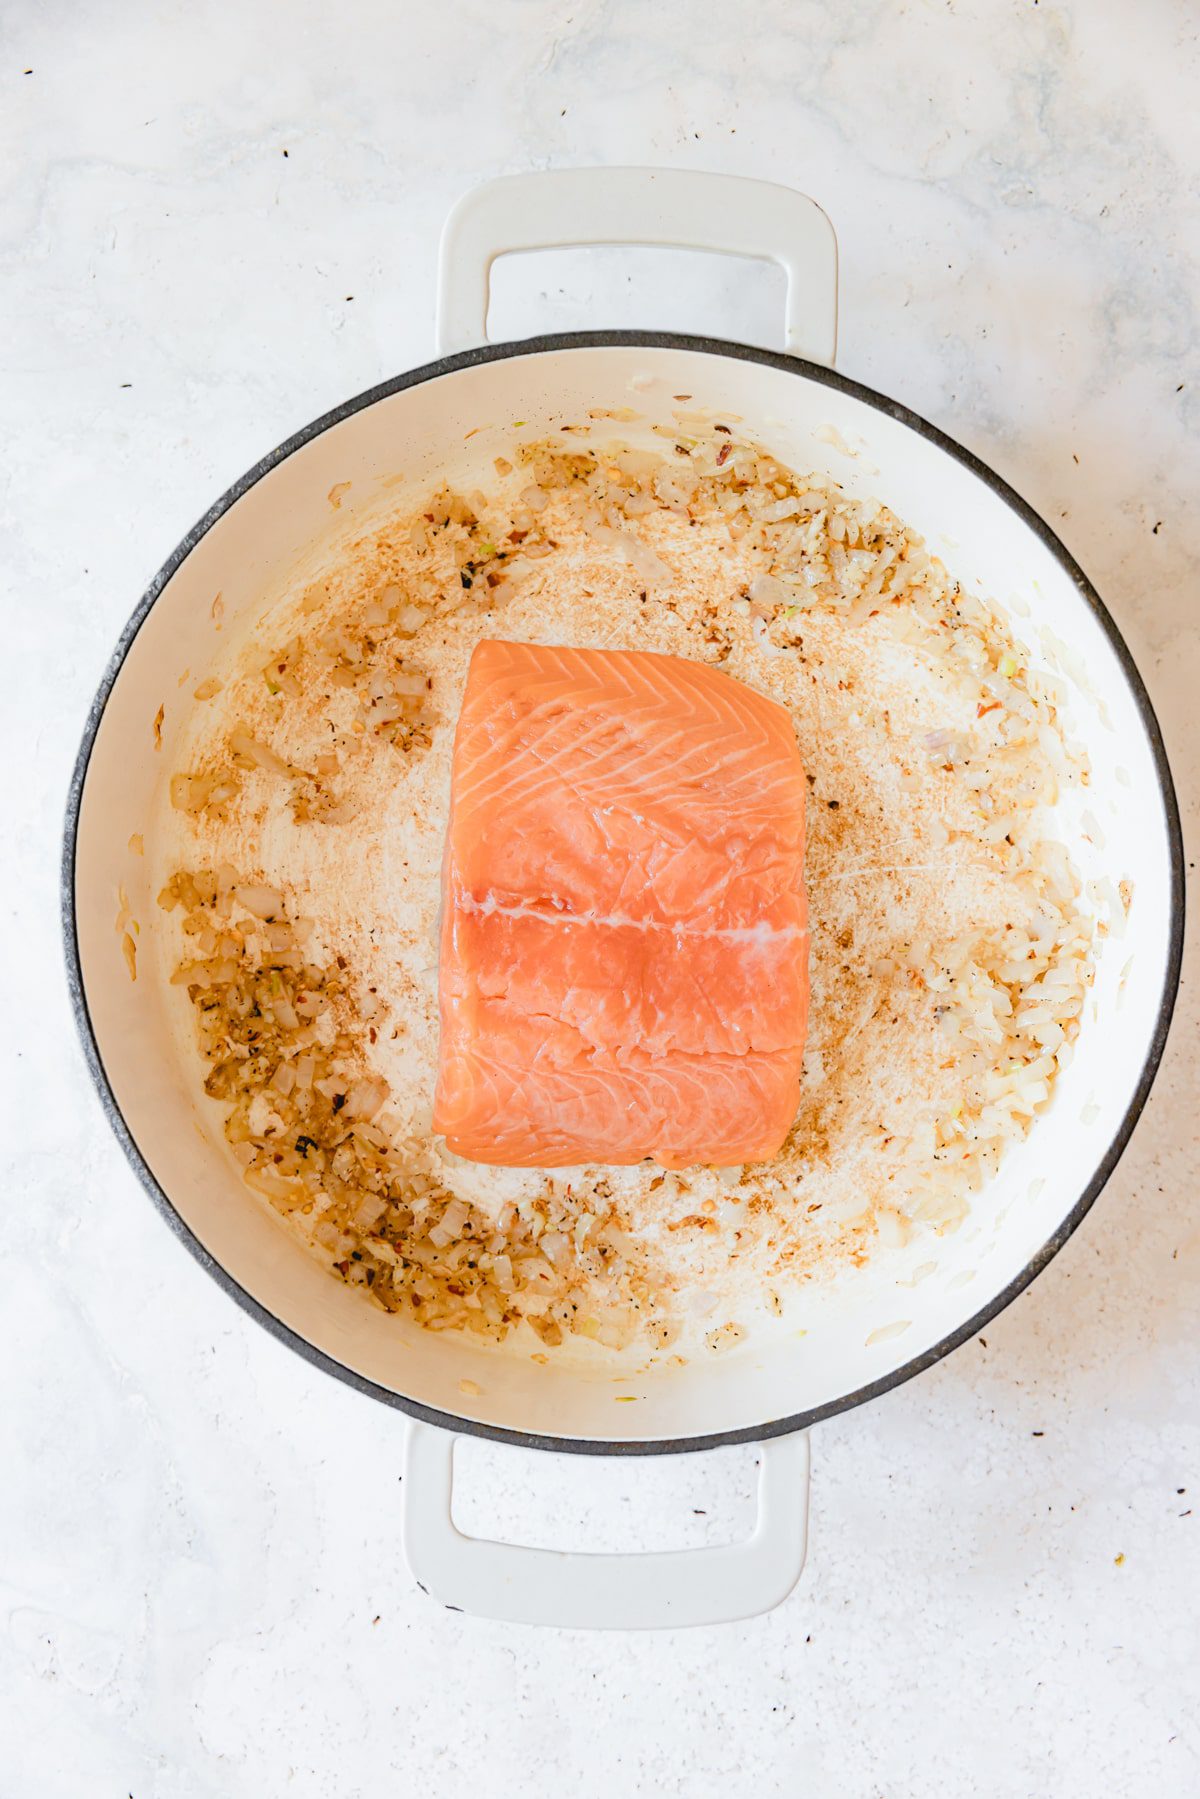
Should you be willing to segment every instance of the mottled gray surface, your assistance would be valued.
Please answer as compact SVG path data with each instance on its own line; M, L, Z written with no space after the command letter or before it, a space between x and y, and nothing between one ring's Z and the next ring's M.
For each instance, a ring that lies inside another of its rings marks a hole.
M49 8L8 0L0 64L4 613L15 655L0 726L10 778L0 1265L0 1799L372 1799L383 1791L516 1795L529 1775L588 1799L633 1793L875 1799L1186 1794L1200 1789L1198 1338L1194 959L1163 1076L1119 1174L1059 1261L985 1336L906 1390L816 1432L812 1560L799 1590L775 1615L740 1627L655 1638L556 1638L441 1613L414 1588L398 1551L403 1420L308 1368L239 1314L156 1219L103 1123L70 1030L57 945L56 832L78 728L112 642L154 568L220 489L282 436L347 394L430 354L435 237L449 202L483 174L573 162L646 160L772 176L811 190L836 221L843 259L841 367L922 411L994 465L1054 523L1113 609L1151 685L1194 827L1200 679L1197 567L1197 24L1186 5L933 4L475 3ZM607 1469L474 1446L464 1461L464 1520L562 1544L655 1545L730 1536L748 1524L751 1457ZM508 266L497 288L499 328L669 324L771 341L779 294L761 270L607 254Z

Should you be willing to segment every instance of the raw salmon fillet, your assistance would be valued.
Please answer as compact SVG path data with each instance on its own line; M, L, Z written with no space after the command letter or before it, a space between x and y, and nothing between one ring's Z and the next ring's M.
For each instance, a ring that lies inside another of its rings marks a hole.
M710 667L670 656L485 641L473 654L455 740L440 949L441 1038L434 1124L456 1154L482 1163L542 1167L655 1160L665 1167L756 1162L778 1154L795 1114L808 1004L808 928L803 876L806 782L790 717L782 707Z

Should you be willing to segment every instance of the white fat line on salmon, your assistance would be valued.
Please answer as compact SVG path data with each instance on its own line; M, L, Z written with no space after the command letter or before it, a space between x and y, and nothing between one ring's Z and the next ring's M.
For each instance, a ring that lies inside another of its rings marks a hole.
M525 904L504 905L491 895L481 901L469 894L459 892L454 895L454 904L459 909L473 916L498 916L515 919L532 919L563 926L594 925L616 929L633 929L674 935L678 938L691 937L713 938L733 943L758 944L807 938L809 934L807 928L791 925L776 927L762 921L748 926L705 929L650 920L638 920L622 914L601 915L594 912L572 913L555 909L546 910Z

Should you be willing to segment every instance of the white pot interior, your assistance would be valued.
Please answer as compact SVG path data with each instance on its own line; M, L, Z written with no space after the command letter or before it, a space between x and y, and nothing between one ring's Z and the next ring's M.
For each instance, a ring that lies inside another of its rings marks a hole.
M692 349L614 345L541 350L460 368L377 400L317 436L273 468L223 514L176 569L137 633L103 711L82 793L76 860L77 931L87 1009L109 1085L143 1160L189 1230L235 1282L292 1331L354 1373L445 1414L548 1437L650 1442L746 1430L833 1404L921 1356L986 1307L1034 1260L1072 1212L1102 1163L1143 1076L1169 971L1172 919L1171 839L1155 759L1135 694L1105 629L1057 556L990 485L934 442L856 396L785 368ZM381 511L414 502L435 481L480 486L521 419L522 435L543 436L599 407L635 406L646 423L619 428L629 438L670 419L676 395L742 418L745 430L794 467L822 471L856 496L879 496L920 533L963 585L1007 608L1035 665L1055 656L1072 695L1067 733L1087 748L1091 785L1063 802L1061 828L1082 876L1132 882L1129 920L1104 938L1075 1056L1027 1143L1010 1153L958 1233L890 1252L850 1275L807 1290L780 1329L720 1358L640 1372L637 1355L546 1366L448 1334L426 1334L328 1277L244 1187L179 1034L174 999L155 977L155 860L128 847L153 817L196 679L287 581L332 555ZM114 922L123 888L140 927L138 980L131 984ZM152 720L164 705L162 753L152 751ZM934 1271L912 1285L914 1267L933 1262ZM346 483L337 511L326 496ZM464 1377L481 1390L465 1398Z

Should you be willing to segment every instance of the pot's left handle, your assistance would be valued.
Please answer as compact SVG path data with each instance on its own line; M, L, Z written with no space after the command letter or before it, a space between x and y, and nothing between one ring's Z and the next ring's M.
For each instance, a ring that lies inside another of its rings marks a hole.
M837 249L831 220L813 200L795 190L761 180L691 171L634 167L560 170L501 177L470 191L454 206L444 229L440 252L437 315L438 348L442 354L485 344L490 272L494 261L505 253L557 247L621 244L698 249L773 261L784 269L787 281L783 346L790 352L833 366L837 331Z
M747 1540L718 1548L627 1554L558 1552L469 1537L459 1531L452 1519L454 1434L412 1419L409 1425L404 1514L404 1547L414 1577L431 1596L454 1610L508 1622L585 1629L649 1629L709 1625L750 1617L774 1608L792 1590L803 1568L807 1544L809 1445L806 1433L776 1438L759 1445L760 1465L757 1526Z

